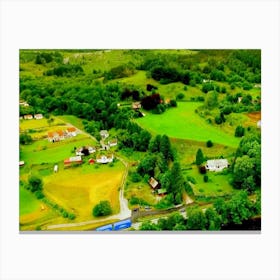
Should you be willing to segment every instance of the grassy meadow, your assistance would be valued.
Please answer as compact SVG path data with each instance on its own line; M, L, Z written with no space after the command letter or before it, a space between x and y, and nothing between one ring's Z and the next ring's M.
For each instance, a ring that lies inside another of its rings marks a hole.
M197 141L206 141L210 140L214 143L222 144L226 146L237 147L239 143L239 139L234 136L234 129L232 135L228 133L223 132L220 128L213 125L208 124L205 119L201 118L195 111L201 104L197 102L178 102L178 107L169 109L163 115L158 115L147 113L145 117L137 119L136 122L141 126L149 131L154 134L165 134L172 138L187 139Z
M229 184L230 175L224 175L218 172L207 172L207 177L208 175L209 181L205 183L203 179L204 175L200 174L198 170L197 166L193 165L191 170L188 170L184 172L185 177L186 176L192 176L196 181L195 185L191 183L191 185L195 196L216 197L220 196L229 195L230 195L237 190L232 189L234 188Z

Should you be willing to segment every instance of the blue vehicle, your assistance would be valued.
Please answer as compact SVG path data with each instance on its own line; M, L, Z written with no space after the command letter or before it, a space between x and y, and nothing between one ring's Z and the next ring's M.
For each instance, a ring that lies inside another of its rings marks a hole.
M125 229L131 227L132 223L130 219L126 219L128 220L124 220L119 222L114 223L114 230L120 230Z
M113 229L113 225L111 224L103 226L95 229L97 230L95 231L112 231Z

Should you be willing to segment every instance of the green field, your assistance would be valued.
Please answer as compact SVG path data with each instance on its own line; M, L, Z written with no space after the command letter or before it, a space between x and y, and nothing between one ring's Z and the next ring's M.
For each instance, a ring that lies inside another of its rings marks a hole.
M147 113L145 117L137 119L136 121L139 125L148 130L154 134L165 134L173 138L188 139L198 141L205 141L210 140L214 143L218 143L227 146L237 147L239 143L240 139L236 138L232 135L228 134L224 132L219 128L215 126L209 124L202 118L197 115L194 111L202 104L195 102L178 102L178 107L167 110L164 114L158 115Z
M64 115L60 116L57 116L57 118L65 122L66 123L70 123L74 126L81 130L84 130L84 126L82 122L83 120L75 116L71 115Z
M31 192L27 190L22 187L20 187L20 205L20 215L30 214L31 213L40 209L40 203L37 199Z
M86 145L90 145L95 146L96 142L92 139L84 135L78 135L74 137L54 143L48 141L47 139L43 140L37 141L30 145L22 145L20 151L20 159L25 161L29 164L54 163L58 162L75 155L73 151L74 151L74 147L80 147Z
M192 184L192 188L196 196L209 196L211 197L228 195L232 194L235 190L233 188L229 183L230 175L223 175L218 172L207 172L207 176L209 177L209 181L208 182L204 182L203 177L205 175L200 174L197 167L193 165L193 169L185 172L184 171L185 175L194 177L196 181L196 184Z
M181 164L182 168L191 164L195 162L196 154L199 147L202 151L204 156L210 159L211 158L220 158L221 156L225 158L232 158L236 151L236 148L228 146L226 146L218 144L214 144L214 146L210 148L206 147L206 143L204 142L194 141L192 140L182 139L170 138L172 145L176 150L176 153L177 157Z

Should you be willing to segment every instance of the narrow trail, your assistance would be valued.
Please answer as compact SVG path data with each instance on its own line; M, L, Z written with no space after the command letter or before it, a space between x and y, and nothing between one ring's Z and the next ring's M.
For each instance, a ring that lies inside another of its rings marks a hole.
M116 158L121 161L124 166L125 166L125 170L121 181L119 195L120 211L118 214L112 215L105 218L85 221L74 223L50 225L46 227L47 230L51 230L55 229L64 228L78 227L81 226L98 224L101 222L105 222L109 220L119 219L120 220L128 218L132 217L131 216L131 211L128 207L128 202L126 198L125 200L124 193L124 188L126 180L128 173L129 164L122 158L118 156ZM76 130L82 134L88 135L93 140L97 141L96 138L89 134L79 129L70 123L66 123L66 125L72 126L76 128Z

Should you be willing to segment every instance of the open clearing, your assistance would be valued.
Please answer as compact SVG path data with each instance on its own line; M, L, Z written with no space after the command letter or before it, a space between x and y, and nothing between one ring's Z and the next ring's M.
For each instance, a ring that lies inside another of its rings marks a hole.
M186 175L194 177L196 181L196 184L192 184L192 188L196 196L211 196L209 197L222 196L231 194L235 191L233 188L229 183L229 175L223 175L217 172L207 172L207 176L209 177L209 181L205 183L203 179L204 175L200 174L197 167L194 164L193 169L184 172L185 176Z
M32 213L32 212L40 210L40 203L37 199L31 192L27 190L22 187L20 187L20 215L23 215Z
M145 117L137 119L136 122L140 125L154 134L165 134L173 138L188 139L198 141L205 141L210 140L214 143L218 143L226 146L230 146L234 147L238 146L240 139L235 138L234 136L226 133L222 131L219 128L209 124L202 118L197 115L194 111L202 104L195 102L178 102L178 107L169 109L163 115L158 115L147 113Z
M108 200L112 207L114 215L118 212L119 208L118 191L124 171L123 163L117 162L114 167L105 166L101 166L97 169L93 166L87 165L80 167L65 169L44 178L44 191L47 197L54 201L69 211L73 211L77 216L75 222L80 220L93 219L92 212L92 208L102 200Z

